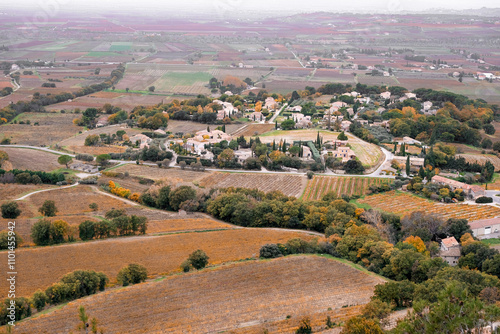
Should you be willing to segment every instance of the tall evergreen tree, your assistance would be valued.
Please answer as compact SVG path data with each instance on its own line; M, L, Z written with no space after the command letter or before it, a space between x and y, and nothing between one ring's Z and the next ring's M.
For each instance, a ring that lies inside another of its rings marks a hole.
M406 175L409 176L410 174L410 156L407 156L406 165Z
M273 140L272 147L272 151L275 151L276 149L276 144L274 138Z
M398 145L396 141L394 148L394 154L398 153L397 152Z

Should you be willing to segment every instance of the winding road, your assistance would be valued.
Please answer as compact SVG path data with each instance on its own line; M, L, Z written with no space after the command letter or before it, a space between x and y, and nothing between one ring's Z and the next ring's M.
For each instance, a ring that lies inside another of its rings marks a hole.
M306 175L306 173L292 172L275 171L261 170L254 171L248 170L234 170L211 168L207 168L204 170L210 171L221 172L244 173L250 173L277 174L284 175L288 174L293 175ZM384 148L380 148L385 155L385 159L377 169L373 173L358 176L370 177L385 178L395 178L395 176L385 175L381 175L385 163L393 158L393 154ZM58 151L44 147L40 147L25 145L0 145L0 147L20 148L27 149L33 149L42 151L54 154L63 155L67 155L72 157L76 157L76 155ZM109 162L120 164L118 165L129 164L136 164L136 161L116 160L113 159ZM329 171L330 172L321 173L321 175L334 176L346 176L346 174L342 174L336 173ZM157 163L149 163L143 162L142 165L153 166L157 166ZM179 166L169 166L172 168L182 168ZM174 163L174 159L171 164Z

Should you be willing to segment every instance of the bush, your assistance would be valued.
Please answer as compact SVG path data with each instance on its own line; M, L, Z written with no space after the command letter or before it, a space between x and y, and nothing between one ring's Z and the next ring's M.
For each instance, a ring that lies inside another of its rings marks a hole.
M51 232L50 234L51 226L51 222L45 219L40 219L39 221L34 224L31 228L31 238L32 238L35 245L42 246L49 245L51 242Z
M262 246L260 250L260 258L273 258L282 257L283 255L278 246L279 245L273 244L267 244L263 246Z
M90 240L94 238L95 236L95 222L93 221L87 220L79 224L79 236L81 240Z
M94 158L92 155L88 154L77 154L75 158L78 160L89 162L91 162L95 159Z
M119 272L117 276L117 282L123 286L127 286L130 284L135 284L146 281L147 275L147 270L144 266L136 264L130 264L127 266L122 268Z
M198 270L204 268L208 264L208 260L209 258L206 253L202 250L196 250L196 251L189 255L188 260L193 267Z
M1 208L2 218L9 219L16 219L21 213L21 211L18 206L17 202L13 201L9 202L7 202L1 205Z
M0 250L1 250L9 249L9 246L16 248L23 242L22 238L16 233L13 231L1 231L0 234ZM12 242L15 241L14 245ZM10 241L10 246L9 244Z
M48 217L52 217L55 216L58 211L54 201L50 200L46 200L43 204L39 209L38 211L44 216Z
M17 183L23 184L27 184L31 182L32 180L32 178L30 174L25 172L23 173L17 174L15 177Z
M477 203L492 203L493 201L494 200L490 197L483 196L479 197L474 201Z
M169 193L169 203L171 208L175 211L179 210L181 203L185 202L186 201L195 199L196 195L196 191L192 188L188 186L182 186L177 188Z
M94 202L94 203L89 204L89 208L93 211L97 211L98 209L98 204Z
M310 171L307 172L307 177L308 179L312 179L314 175L314 172Z
M183 272L189 272L191 270L192 266L189 260L187 260L183 262L180 267Z
M31 302L33 305L37 310L39 312L43 309L48 302L49 300L47 296L44 291L38 290L33 294L33 295L31 298Z

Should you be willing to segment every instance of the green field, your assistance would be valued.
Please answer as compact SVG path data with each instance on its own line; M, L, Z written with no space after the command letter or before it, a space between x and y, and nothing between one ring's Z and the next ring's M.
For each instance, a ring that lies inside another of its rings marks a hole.
M153 84L157 90L162 91L168 91L174 89L179 86L202 86L206 85L213 76L212 74L205 72L170 72L170 71L158 78Z
M117 51L127 51L131 49L132 47L132 43L126 42L113 42L109 49L110 52Z
M101 57L114 56L122 56L122 55L115 52L109 52L103 51L105 52L97 51L93 51L86 54L85 57L97 58Z

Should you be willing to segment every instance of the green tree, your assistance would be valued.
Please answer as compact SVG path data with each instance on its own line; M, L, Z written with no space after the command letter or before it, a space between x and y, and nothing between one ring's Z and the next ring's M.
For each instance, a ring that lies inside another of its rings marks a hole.
M170 186L165 186L161 188L160 188L156 202L156 206L161 209L166 210L171 210L169 198L171 190Z
M130 284L137 284L143 282L147 279L147 270L144 266L137 264L130 264L127 266L122 268L117 275L117 279L118 283L124 286L128 286Z
M348 140L347 134L346 136L343 130L338 136L337 139L343 141Z
M97 135L90 135L86 137L84 144L86 146L94 146L98 144L100 139L101 138Z
M196 251L190 254L188 258L188 260L194 268L198 270L204 268L208 263L209 258L206 253L202 250L196 250Z
M95 236L95 222L93 221L87 220L79 224L79 236L81 240L90 240L94 238Z
M2 218L9 219L15 219L21 214L21 210L20 210L17 202L13 201L9 201L2 204L1 207Z
M48 302L48 298L46 294L42 291L41 290L37 290L32 296L31 298L31 302L38 312L42 311L45 306Z
M23 241L23 240L16 232L12 231L0 231L0 250L3 250L8 249L11 247L17 248ZM15 241L15 243L14 244L11 242Z
M345 172L348 174L363 174L363 173L365 169L362 164L359 160L353 159L355 160L350 160L345 163L344 168Z
M44 216L47 217L51 217L56 216L56 215L58 211L57 207L55 206L55 202L52 200L46 200L39 209L38 211Z
M410 156L407 156L406 163L406 169L405 171L407 176L411 175L410 174Z
M149 88L148 86L148 90L151 92L154 92L155 90L155 86L151 86Z
M67 166L65 167L68 168L70 167L68 166L73 160L71 156L67 155L61 155L60 157L59 155L58 162L59 164Z
M41 246L45 246L51 244L51 232L50 234L51 226L51 222L48 220L44 219L40 219L39 221L34 224L31 228L31 238L32 238L35 245Z
M174 211L178 211L182 203L186 201L195 199L196 195L196 191L192 188L188 186L182 186L177 188L170 192L169 197L169 204Z
M284 121L280 124L282 130L291 130L295 128L295 121L291 119L288 119Z
M96 157L96 162L102 166L108 165L107 164L111 158L112 157L108 154L101 154Z
M307 317L305 317L300 320L299 326L295 333L298 334L311 334L312 332L311 322L309 318Z

